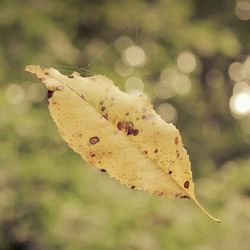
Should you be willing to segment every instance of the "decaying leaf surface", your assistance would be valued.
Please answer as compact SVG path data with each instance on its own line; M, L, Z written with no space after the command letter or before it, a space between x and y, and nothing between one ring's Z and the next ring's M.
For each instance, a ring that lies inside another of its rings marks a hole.
M187 153L183 146L179 132L174 125L164 122L149 103L141 96L133 96L120 91L108 77L99 75L83 78L76 72L69 76L63 75L53 68L43 69L39 66L31 65L26 67L26 71L33 73L48 87L48 95L49 109L52 117L57 126L62 137L74 151L81 155L84 160L128 186L132 188L141 189L160 196L175 198L190 198L211 218L216 221L220 221L209 214L197 201L194 192L194 184L192 180L191 164Z

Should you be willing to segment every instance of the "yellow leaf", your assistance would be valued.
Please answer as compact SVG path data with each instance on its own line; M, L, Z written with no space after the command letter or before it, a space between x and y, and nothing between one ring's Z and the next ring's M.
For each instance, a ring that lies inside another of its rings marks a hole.
M83 78L76 72L69 76L63 75L53 68L43 69L39 66L31 65L26 67L26 71L33 73L48 87L48 95L49 109L52 117L57 126L62 137L75 152L81 155L84 160L129 187L144 190L156 195L173 198L190 198L212 219L221 222L209 214L196 199L194 192L194 183L192 179L191 164L187 153L183 146L179 132L174 125L164 122L143 97L129 95L119 90L108 77L99 75Z

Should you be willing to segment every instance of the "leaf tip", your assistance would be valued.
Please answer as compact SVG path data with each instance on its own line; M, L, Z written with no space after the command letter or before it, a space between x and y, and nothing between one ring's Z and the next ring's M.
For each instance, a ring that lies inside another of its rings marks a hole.
M32 73L34 73L34 74L38 72L41 72L42 70L40 66L38 65L28 65L25 67L25 71Z

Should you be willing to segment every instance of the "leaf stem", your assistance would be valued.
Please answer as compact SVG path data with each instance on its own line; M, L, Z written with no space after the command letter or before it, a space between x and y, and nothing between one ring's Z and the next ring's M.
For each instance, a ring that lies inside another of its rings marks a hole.
M195 203L203 212L204 213L211 219L216 222L219 223L221 222L221 220L216 218L209 213L197 200L195 197L191 197L194 201Z

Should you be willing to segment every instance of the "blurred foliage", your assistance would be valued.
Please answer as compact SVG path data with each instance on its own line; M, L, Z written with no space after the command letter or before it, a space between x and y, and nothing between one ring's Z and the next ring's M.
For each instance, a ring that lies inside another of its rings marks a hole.
M230 109L229 102L234 90L234 81L228 75L229 66L236 61L242 63L249 57L250 42L249 23L243 2L248 0L227 1L171 0L91 0L51 1L28 0L24 1L0 0L0 187L0 249L18 250L65 249L124 249L128 250L193 249L201 250L220 249L224 250L249 249L250 241L250 200L249 167L250 121L249 114L243 117L236 117ZM136 80L166 120L172 120L180 130L191 159L198 195L224 223L216 225L205 217L191 202L184 200L171 201L137 191L131 191L105 175L90 167L68 148L60 138L55 127L48 114L44 89L34 78L24 73L24 67L29 64L37 64L55 67L67 74L77 70L83 75L106 74L123 90ZM183 81L169 84L169 71L180 77ZM245 83L249 87L249 69L247 67ZM194 61L193 69L185 66Z

